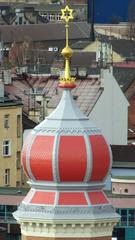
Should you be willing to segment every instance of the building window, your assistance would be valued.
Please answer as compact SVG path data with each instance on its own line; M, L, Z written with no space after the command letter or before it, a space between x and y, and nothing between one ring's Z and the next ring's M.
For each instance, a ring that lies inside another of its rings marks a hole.
M122 209L121 212L121 225L123 226L127 226L127 210L126 209Z
M16 153L16 169L20 169L21 167L21 153L22 152L18 151Z
M113 191L115 191L115 188L113 186Z
M4 117L4 128L9 128L9 114L5 114Z
M132 209L130 210L129 211L128 215L129 219L129 226L135 226L135 210L134 209Z
M2 15L6 15L6 11L4 10L2 10Z
M10 169L5 169L5 185L10 185Z
M125 193L128 193L128 189L125 189Z
M21 116L19 115L17 115L17 137L20 137L21 133Z
M61 20L61 15L59 14L57 14L56 18L58 21Z
M11 141L9 140L4 140L3 143L3 156L6 156L4 157L9 156L11 155Z
M23 20L22 17L19 17L19 25L22 25Z
M49 18L50 21L54 21L55 19L55 15L54 14L50 14L49 17Z

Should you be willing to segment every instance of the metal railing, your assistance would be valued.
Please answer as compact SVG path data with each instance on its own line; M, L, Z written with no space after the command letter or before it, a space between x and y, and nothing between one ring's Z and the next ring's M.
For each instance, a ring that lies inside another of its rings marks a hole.
M0 211L0 223L16 223L16 221L13 216L12 213L13 212L5 211Z

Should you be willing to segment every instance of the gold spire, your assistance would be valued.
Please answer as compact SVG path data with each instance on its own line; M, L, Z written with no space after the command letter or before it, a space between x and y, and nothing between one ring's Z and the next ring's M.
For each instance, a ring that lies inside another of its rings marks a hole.
M62 54L65 59L65 69L64 76L62 77L60 77L60 87L73 88L75 87L75 78L72 78L70 75L70 59L72 55L72 50L69 46L69 21L73 19L73 9L70 9L68 5L65 5L67 6L63 9L61 9L62 14L61 18L66 24L65 23L66 35L66 45L64 49L62 50Z

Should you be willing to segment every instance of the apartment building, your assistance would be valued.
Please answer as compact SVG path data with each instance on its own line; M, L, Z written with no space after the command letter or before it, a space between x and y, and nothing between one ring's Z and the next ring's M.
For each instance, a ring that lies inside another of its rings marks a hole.
M4 83L0 81L0 186L2 187L6 186L15 187L20 187L22 183L21 164L21 158L22 138L22 103L18 100L12 100L8 98L9 97L4 95Z

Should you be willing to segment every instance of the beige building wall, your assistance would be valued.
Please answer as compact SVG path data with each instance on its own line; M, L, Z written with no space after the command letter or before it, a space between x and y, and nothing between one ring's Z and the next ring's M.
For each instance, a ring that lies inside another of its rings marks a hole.
M14 187L18 186L19 188L21 181L21 158L22 138L22 107L23 106L19 105L18 106L0 107L0 173L1 171L0 178L0 186L7 186Z

